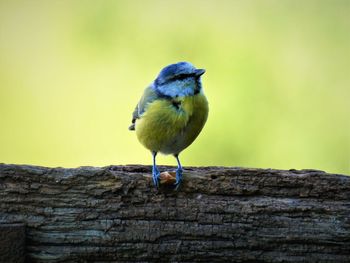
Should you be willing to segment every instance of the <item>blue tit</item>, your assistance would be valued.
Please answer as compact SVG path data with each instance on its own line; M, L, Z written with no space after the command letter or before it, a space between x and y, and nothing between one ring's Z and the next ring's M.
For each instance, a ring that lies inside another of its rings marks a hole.
M137 137L141 144L151 151L153 158L152 176L155 186L158 187L160 178L160 173L156 165L156 156L158 152L165 154L172 154L177 160L176 180L175 184L176 188L181 184L183 170L178 155L194 141L201 131L208 117L208 102L203 92L201 80L201 76L205 73L205 69L197 69L191 63L185 62L178 63L169 65L162 69L157 77L145 90L133 113L132 124L128 130L135 130Z

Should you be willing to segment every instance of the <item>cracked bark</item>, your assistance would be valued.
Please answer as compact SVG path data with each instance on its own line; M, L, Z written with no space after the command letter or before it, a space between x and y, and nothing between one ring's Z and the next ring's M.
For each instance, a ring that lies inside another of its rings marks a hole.
M155 190L152 184L150 167L135 165L131 166L83 167L72 169L0 164L0 223L26 223L26 261L31 262L90 262L157 261L252 262L350 262L350 177L313 170L282 170L215 167L185 167L183 186L177 191L166 189ZM162 171L174 168L160 167Z

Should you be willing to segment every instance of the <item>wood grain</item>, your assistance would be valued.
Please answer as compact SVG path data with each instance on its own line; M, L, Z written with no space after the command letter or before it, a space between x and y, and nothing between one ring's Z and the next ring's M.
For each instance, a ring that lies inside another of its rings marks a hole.
M177 192L165 186L157 191L152 184L150 167L141 165L97 167L81 167L72 169L0 164L0 223L26 223L26 256L28 262L160 262L314 262L350 262L350 177L313 170L284 170L217 167L185 167L183 184ZM172 167L160 167L161 171L173 171Z

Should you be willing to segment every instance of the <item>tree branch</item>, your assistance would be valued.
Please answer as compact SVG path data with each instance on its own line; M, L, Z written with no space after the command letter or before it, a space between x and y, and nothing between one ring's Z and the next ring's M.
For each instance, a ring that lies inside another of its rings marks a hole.
M184 174L184 181L178 192L162 186L158 192L153 187L150 167L141 165L97 167L81 167L72 169L0 164L0 223L26 223L26 255L29 262L80 262L143 261L268 262L350 262L350 177L313 170L282 170L215 167L186 167ZM169 167L159 167L162 171L174 169Z

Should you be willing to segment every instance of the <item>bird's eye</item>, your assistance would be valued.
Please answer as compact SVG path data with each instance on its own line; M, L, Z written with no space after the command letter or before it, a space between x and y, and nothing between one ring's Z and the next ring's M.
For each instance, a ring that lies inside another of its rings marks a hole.
M173 80L183 80L189 77L193 76L193 74L178 74L180 75L176 75L171 78Z

